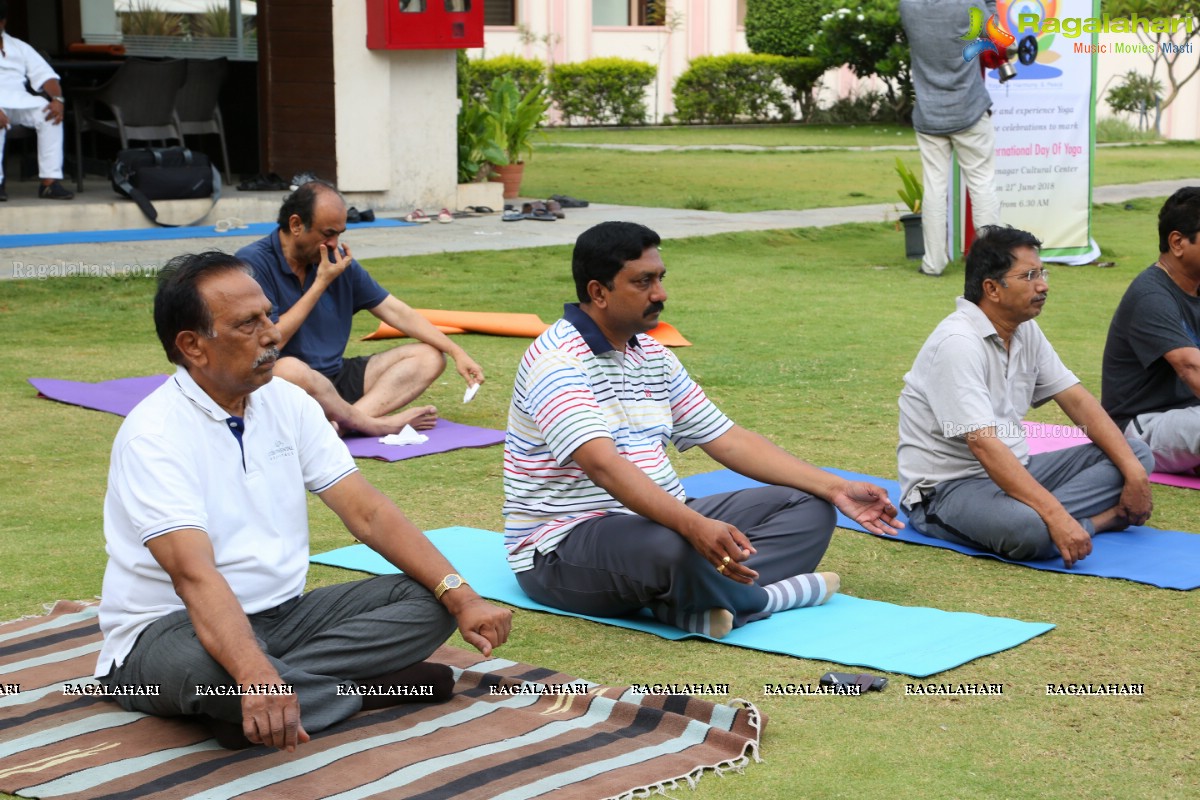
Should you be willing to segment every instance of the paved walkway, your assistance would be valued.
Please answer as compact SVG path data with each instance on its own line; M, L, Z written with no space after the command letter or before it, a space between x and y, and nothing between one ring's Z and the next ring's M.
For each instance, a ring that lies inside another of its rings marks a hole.
M744 231L830 226L843 223L893 221L899 214L896 203L830 208L735 213L595 204L583 209L567 209L565 219L552 222L533 221L503 222L498 214L457 220L449 224L430 223L415 227L368 229L355 230L344 237L357 258L418 255L444 252L505 249L572 244L580 232L599 222L609 220L633 220L649 226L666 239ZM209 238L32 247L0 253L0 280L28 273L30 265L45 265L44 273L53 274L64 265L80 265L77 269L97 275L128 269L157 268L175 254L217 247L232 252L258 237ZM1182 186L1200 185L1200 177L1193 179L1097 187L1092 195L1095 203L1117 203L1136 198L1166 196Z

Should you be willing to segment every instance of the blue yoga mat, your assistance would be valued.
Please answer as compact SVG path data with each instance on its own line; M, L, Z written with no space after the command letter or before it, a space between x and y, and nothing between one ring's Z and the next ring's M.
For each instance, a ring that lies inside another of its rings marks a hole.
M58 232L0 235L0 248L6 248L91 243L168 240L199 238L231 238L249 236L263 236L275 230L277 226L276 222L251 223L245 227L218 233L214 226L193 226ZM379 219L369 223L357 223L346 225L349 230L377 227L406 227L418 224L392 219Z
M959 545L924 535L909 526L894 536L878 537L946 549L973 556L982 556L1035 569L1109 578L1118 578L1169 589L1188 590L1200 587L1200 535L1177 531L1161 530L1145 526L1135 526L1121 532L1101 534L1093 538L1093 552L1069 570L1060 557L1041 561L1015 561L972 547ZM697 497L764 485L728 469L691 476L682 481L688 497ZM899 500L900 488L896 481L859 473L827 468L831 472L851 480L871 482L887 490L894 503ZM864 528L839 512L837 526L868 533ZM901 511L898 517L908 525L907 517Z
M926 608L901 606L837 594L823 606L782 612L732 631L720 643L780 654L871 668L923 678L956 667L972 660L1017 646L1051 629L1055 625ZM615 618L604 618L570 613L542 605L526 597L506 563L502 534L473 528L454 527L431 531L427 535L481 596L522 608L587 619L604 624L642 631L672 640L702 637L658 622L649 615ZM311 562L377 574L393 574L399 571L367 546L359 544L312 556Z

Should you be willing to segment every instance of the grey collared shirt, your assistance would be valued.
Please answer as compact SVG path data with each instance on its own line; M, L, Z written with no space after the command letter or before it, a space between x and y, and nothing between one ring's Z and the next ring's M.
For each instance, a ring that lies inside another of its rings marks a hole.
M911 370L905 376L899 404L898 472L903 506L911 507L921 501L921 493L943 482L987 474L968 447L965 437L971 431L992 427L1023 465L1030 458L1022 421L1027 411L1080 382L1066 367L1034 320L1019 325L1007 350L990 320L974 303L958 297L955 310L936 327L919 352Z

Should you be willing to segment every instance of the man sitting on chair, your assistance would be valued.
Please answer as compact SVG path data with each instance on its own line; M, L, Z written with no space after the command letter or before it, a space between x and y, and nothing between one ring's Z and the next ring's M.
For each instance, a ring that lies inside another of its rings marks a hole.
M71 200L75 195L62 185L63 169L63 138L64 98L58 75L32 46L6 33L7 0L0 0L0 202L8 199L3 167L4 147L7 129L14 125L32 128L36 131L38 146L38 163L41 183L37 197L46 199ZM26 88L27 83L38 93L32 95Z

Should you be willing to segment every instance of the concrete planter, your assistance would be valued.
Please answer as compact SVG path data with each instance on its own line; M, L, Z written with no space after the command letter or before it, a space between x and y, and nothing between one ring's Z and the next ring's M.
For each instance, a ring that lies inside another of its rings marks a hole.
M497 211L501 211L503 207L503 185L499 183L483 181L457 185L456 208L460 210L473 206L485 206Z

